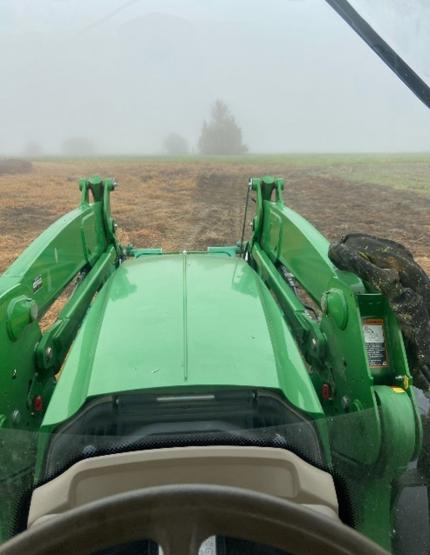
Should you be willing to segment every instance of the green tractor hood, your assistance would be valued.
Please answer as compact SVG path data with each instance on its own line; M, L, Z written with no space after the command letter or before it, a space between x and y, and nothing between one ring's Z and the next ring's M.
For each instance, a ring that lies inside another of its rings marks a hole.
M281 390L290 402L300 409L314 414L323 412L302 358L278 307L261 279L243 259L226 255L205 253L144 256L124 263L117 269L95 299L72 347L43 423L49 425L62 421L78 411L87 399L106 394L147 389L211 386L230 387L261 387Z

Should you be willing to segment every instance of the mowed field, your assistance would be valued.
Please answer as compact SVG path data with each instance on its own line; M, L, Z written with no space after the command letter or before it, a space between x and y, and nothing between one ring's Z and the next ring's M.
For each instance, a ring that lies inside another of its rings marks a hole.
M249 176L276 175L286 178L285 202L307 218L332 241L351 231L367 232L402 242L411 249L420 263L430 273L430 155L254 155L226 158L108 158L73 160L51 159L33 161L32 171L13 175L0 175L0 225L0 272L4 270L35 237L57 218L79 204L78 177L96 174L117 179L119 186L112 196L112 210L119 227L120 241L142 247L162 246L166 251L206 249L209 245L233 244L240 239L247 185ZM248 219L252 217L252 202Z

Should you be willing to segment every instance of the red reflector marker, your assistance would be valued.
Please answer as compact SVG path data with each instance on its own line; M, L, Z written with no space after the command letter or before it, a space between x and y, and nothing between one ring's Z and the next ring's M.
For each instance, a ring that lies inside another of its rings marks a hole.
M322 398L327 401L331 399L331 389L329 384L327 383L326 383L322 385L322 391L321 389Z
M34 410L37 412L41 412L43 409L43 399L41 395L39 395L34 398Z

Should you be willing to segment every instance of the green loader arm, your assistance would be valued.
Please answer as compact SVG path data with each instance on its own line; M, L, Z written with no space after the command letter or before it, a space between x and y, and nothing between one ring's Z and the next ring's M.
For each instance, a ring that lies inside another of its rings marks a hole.
M408 465L419 453L421 442L421 425L415 401L402 335L397 321L383 296L368 289L357 276L337 269L328 258L329 243L312 225L284 204L282 197L284 183L281 179L265 178L251 180L250 186L256 195L256 213L253 223L253 234L247 248L250 263L262 277L282 308L307 363L313 384L322 404L328 422L334 475L339 477L340 489L351 501L352 522L360 530L390 550L392 527L392 507L396 492L395 484ZM304 302L291 285L291 277L315 303L320 317L312 317ZM366 335L366 326L383 335L382 343L372 343Z
M114 270L120 260L121 250L115 238L115 226L110 213L109 195L115 186L115 182L94 177L80 182L82 194L80 206L61 218L42 233L0 277L0 499L0 541L9 536L15 524L11 520L20 497L19 493L31 487L34 463L36 434L56 382L54 376L58 372L94 294ZM78 276L78 284L52 326L42 333L38 323L65 288Z

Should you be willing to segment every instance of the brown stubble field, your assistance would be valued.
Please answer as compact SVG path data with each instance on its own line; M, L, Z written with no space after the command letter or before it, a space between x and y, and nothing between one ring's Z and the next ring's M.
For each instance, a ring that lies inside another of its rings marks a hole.
M112 196L112 209L119 226L121 242L141 247L161 246L167 251L204 249L209 245L234 244L240 237L248 177L272 174L286 178L285 202L307 218L331 240L351 231L364 231L402 242L411 249L421 264L430 273L430 196L426 190L427 182L430 190L430 157L406 158L305 156L267 157L250 156L231 160L194 158L177 160L157 159L46 160L33 162L32 172L0 176L1 197L0 202L0 272L4 270L37 235L58 217L79 203L78 177L96 174L115 177L120 185Z

